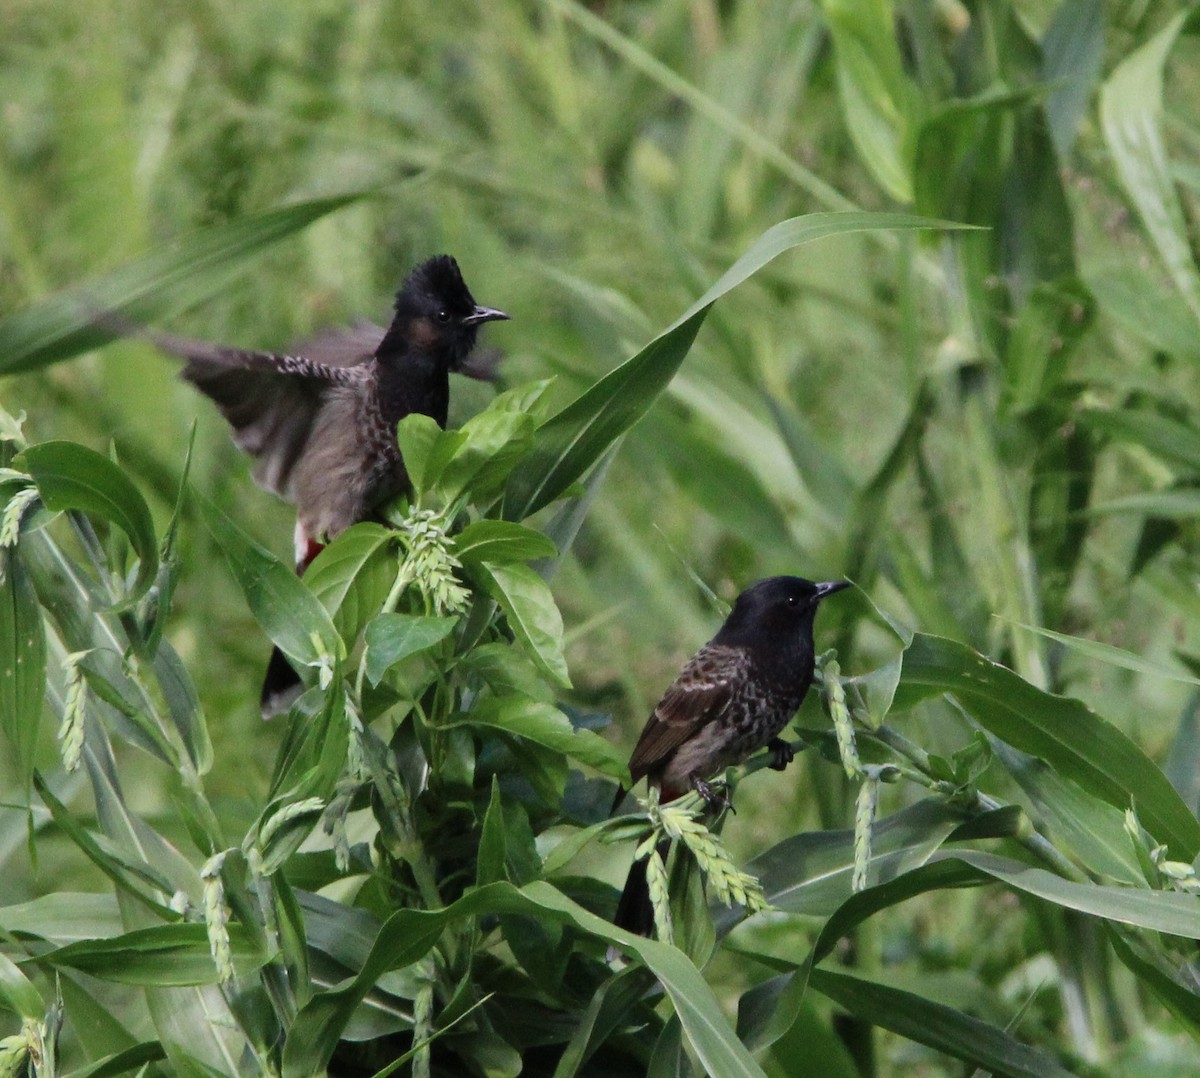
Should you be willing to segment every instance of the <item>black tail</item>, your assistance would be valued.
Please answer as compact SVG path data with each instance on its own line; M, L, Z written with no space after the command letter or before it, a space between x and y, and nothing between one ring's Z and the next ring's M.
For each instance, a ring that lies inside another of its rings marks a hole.
M276 647L272 652L265 674L260 695L260 707L263 719L269 719L287 710L303 691L304 686L300 677L293 668L284 654Z
M631 867L614 916L614 925L641 936L649 937L653 934L654 922L653 908L650 897L647 876L647 860L643 858L634 862Z

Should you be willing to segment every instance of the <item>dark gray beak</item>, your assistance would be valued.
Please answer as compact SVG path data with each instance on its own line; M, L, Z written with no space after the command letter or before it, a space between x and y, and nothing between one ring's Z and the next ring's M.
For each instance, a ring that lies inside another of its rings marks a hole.
M501 310L479 306L476 306L471 314L463 318L463 324L470 326L477 325L492 321L509 320L510 316Z
M831 594L851 586L850 581L842 580L825 582L816 584L816 600L818 601L826 597Z

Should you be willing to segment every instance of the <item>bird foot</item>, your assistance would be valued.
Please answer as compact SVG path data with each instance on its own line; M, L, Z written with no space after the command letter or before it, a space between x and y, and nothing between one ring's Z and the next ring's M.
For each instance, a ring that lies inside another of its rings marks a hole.
M772 769L783 772L796 755L790 744L780 738L776 737L769 741L766 747L771 754L772 758L768 766Z
M728 785L724 783L711 783L696 777L693 781L693 787L705 802L708 808L718 813L724 809L736 814L729 792Z

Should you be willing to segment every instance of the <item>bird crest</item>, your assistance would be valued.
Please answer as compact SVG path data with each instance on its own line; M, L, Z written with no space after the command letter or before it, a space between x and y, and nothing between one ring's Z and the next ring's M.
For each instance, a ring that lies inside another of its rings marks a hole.
M414 268L406 278L397 296L397 307L418 295L436 299L439 303L452 308L469 310L475 306L475 302L463 278L457 262L452 256L442 254L431 257Z

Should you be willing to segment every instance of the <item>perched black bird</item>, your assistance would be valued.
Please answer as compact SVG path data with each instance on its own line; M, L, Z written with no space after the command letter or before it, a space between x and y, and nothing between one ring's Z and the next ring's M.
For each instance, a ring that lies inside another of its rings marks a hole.
M468 365L480 325L510 317L505 312L476 304L453 257L441 254L416 266L397 293L393 321L386 331L369 324L327 334L297 348L298 355L282 355L221 346L158 333L146 334L157 346L186 360L183 376L213 400L232 426L235 443L255 459L254 477L263 486L296 504L296 570L301 573L325 543L353 524L368 519L383 503L408 488L408 477L396 441L396 425L406 414L423 413L444 427L447 419L450 371L487 376ZM281 652L274 651L260 700L266 717L287 706L299 681Z
M771 766L782 771L792 759L791 748L778 736L798 709L812 682L814 671L814 618L821 599L848 586L847 580L815 583L799 577L781 576L761 580L742 592L718 633L689 661L657 705L644 728L630 760L630 773L635 783L644 776L660 790L660 802L668 802L695 788L709 803L717 799L708 779L766 746L775 754ZM647 936L654 924L646 881L645 859L633 864L617 909L615 924ZM619 790L614 811L625 793Z

